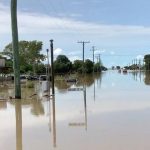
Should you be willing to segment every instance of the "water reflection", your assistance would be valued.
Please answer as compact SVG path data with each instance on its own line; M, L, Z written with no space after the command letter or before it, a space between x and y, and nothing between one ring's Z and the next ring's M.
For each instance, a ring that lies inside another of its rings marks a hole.
M22 150L22 108L21 101L20 100L16 100L15 102L15 106L16 120L16 150Z
M83 99L84 113L84 121L80 122L73 122L69 123L69 126L72 127L83 127L84 125L86 132L87 130L87 102L86 98L87 100L86 93L86 87L87 86L83 85L83 90L82 88L83 95ZM79 92L81 92L80 90Z
M22 141L23 136L22 127L23 129L22 124L22 101L18 100L16 100L15 102L14 100L15 108L16 124L16 150L22 150L23 148L23 139ZM55 149L57 145L56 128L56 116L55 101L55 97L52 97L52 98L49 102L50 107L49 112L49 122L50 134L52 137L53 142L53 146ZM38 105L41 103L36 103L36 105ZM39 108L41 106L36 107ZM34 102L33 105L35 105L35 104ZM37 106L33 106L35 107ZM40 132L42 132L41 130Z
M86 94L86 85L84 88L83 94L84 92L84 106L85 120L85 128L87 131L87 107Z
M127 149L135 149L140 150L144 145L148 145L148 150L150 146L148 140L150 136L149 131L150 120L149 119L150 110L149 93L149 87L141 83L137 85L135 81L144 81L148 86L150 83L150 74L142 72L135 73L135 72L128 73L127 76L115 72L111 72L104 76L103 77L103 83L101 87L102 75L99 75L91 77L87 76L79 80L79 83L73 87L81 90L72 92L66 90L65 94L57 90L56 97L43 97L40 100L37 95L31 98L33 99L28 99L30 94L32 94L36 91L33 89L27 89L26 94L27 99L19 101L0 102L0 109L1 132L2 136L0 136L0 149L13 150L13 145L11 142L9 147L5 147L6 143L14 140L14 134L16 134L16 150L34 149L38 150L45 149L59 149L64 150L73 149L71 150L80 149L78 150L87 149L97 149L114 150L118 148L118 140L119 142L119 147ZM62 84L67 84L60 81L61 89L68 88L72 88L72 85L63 86ZM16 126L11 127L10 122L12 122L16 120ZM12 130L16 129L16 133L12 134ZM112 86L112 82L117 86ZM45 94L49 95L47 90ZM139 144L142 138L142 144ZM8 131L8 135L4 132ZM1 109L7 109L8 110L1 110ZM111 144L111 147L107 146ZM59 84L55 86L59 86ZM7 122L7 118L9 118Z
M85 77L81 76L78 77L79 81L79 83L78 81L76 86L82 86L83 84L87 86L88 87L92 86L94 84L95 80L98 80L96 81L101 80L102 76L102 73L97 73L93 74L88 74L83 76Z
M31 103L32 108L31 109L31 113L36 116L44 115L45 114L43 105L41 101L36 99L34 100L32 100Z
M56 80L55 82L55 86L59 92L67 92L67 89L71 87L71 86L75 84L71 83L68 83L64 80Z
M52 125L53 137L53 145L55 148L57 144L56 143L56 119L55 106L55 96L53 96L52 99L52 117L53 117L52 121Z
M130 71L129 74L132 75L134 81L139 81L140 82L144 81L144 80L146 73L143 71Z
M148 70L147 72L146 70L145 75L144 81L146 85L150 85L150 72Z
M5 101L0 101L0 109L7 109L7 102Z
M133 75L133 79L136 81L138 81L142 82L142 80L145 84L146 85L150 85L150 72L148 71L144 72L140 71L135 71L131 73Z
M25 107L27 106L31 107L31 114L33 114L35 116L43 116L45 114L44 107L41 100L35 99L29 99L25 100L21 100L21 105ZM15 105L16 103L16 102L12 100L13 101L9 101L10 104Z

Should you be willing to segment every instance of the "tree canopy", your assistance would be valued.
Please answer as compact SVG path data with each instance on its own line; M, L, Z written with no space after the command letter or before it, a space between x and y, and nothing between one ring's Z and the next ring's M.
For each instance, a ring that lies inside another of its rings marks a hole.
M70 71L71 71L72 67L72 64L70 60L64 55L58 55L58 56L54 62L54 67L55 73L66 73Z
M19 47L20 63L20 68L21 72L33 71L35 74L36 70L34 69L36 69L36 65L40 64L45 58L45 57L42 53L41 55L42 46L42 42L40 41L20 41L19 43ZM7 45L4 49L2 53L3 54L10 57L11 60L13 60L13 54L12 47L12 43L11 43Z
M144 58L145 66L146 70L150 70L150 54L148 54L144 56Z

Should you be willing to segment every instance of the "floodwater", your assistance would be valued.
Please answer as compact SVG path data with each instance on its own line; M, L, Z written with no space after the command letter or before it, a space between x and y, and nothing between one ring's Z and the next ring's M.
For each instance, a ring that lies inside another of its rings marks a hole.
M150 135L150 74L142 72L132 72L125 74L119 73L116 71L108 71L100 75L98 74L94 76L90 75L83 78L79 78L78 84L68 84L63 81L56 81L55 86L55 97L50 99L46 94L46 83L35 82L35 89L30 89L22 87L23 94L23 100L19 101L12 100L0 102L0 150L49 150L53 149L60 150L150 150L150 141L149 143ZM0 86L0 98L6 98L13 95L13 85L9 83L9 87Z

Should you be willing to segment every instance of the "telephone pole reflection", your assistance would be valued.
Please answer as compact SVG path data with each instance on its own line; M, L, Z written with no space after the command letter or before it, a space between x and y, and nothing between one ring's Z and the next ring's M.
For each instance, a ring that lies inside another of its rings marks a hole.
M16 120L16 150L22 150L22 112L21 101L20 100L16 100L15 102L15 106Z
M56 119L55 104L55 96L52 96L52 99L50 101L50 106L53 106L49 108L51 108L49 112L50 112L49 115L49 122L50 120L49 124L50 132L52 131L53 145L54 149L55 148L57 147L57 143L56 130Z
M84 104L84 122L73 122L69 123L69 126L72 127L83 127L84 125L86 132L87 130L87 107L86 94L86 87L87 86L83 85L83 90L82 88L83 94L83 98L84 102L83 100Z
M86 87L85 85L83 90L84 94L84 105L85 119L85 129L87 132L87 108L86 95Z

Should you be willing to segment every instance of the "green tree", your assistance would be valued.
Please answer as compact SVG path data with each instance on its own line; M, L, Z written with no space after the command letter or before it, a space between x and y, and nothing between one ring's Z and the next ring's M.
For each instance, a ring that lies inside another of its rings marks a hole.
M88 59L86 59L84 64L84 68L86 73L90 73L94 70L93 69L94 66L92 61Z
M94 72L100 72L101 70L101 68L100 63L96 63L95 65L94 63Z
M81 60L75 60L73 64L73 70L76 72L80 72L81 71L82 72L83 61Z
M40 63L36 65L36 73L38 74L42 74L46 72L46 66L42 63Z
M70 60L64 55L59 55L54 62L54 69L56 73L65 73L70 72L72 68L72 64Z
M146 70L150 70L150 54L146 55L144 57L145 66Z
M108 69L102 65L99 64L101 63L96 63L94 66L94 72L98 72L105 71Z
M32 71L35 75L36 71L36 65L40 63L45 59L45 57L42 53L41 55L42 46L42 42L40 41L20 41L19 44L19 48L20 64L20 69L22 73L26 73L24 72ZM3 51L3 54L9 56L12 61L13 59L13 54L12 47L12 43L11 43L7 45Z
M122 68L120 66L116 66L116 69L119 70Z

